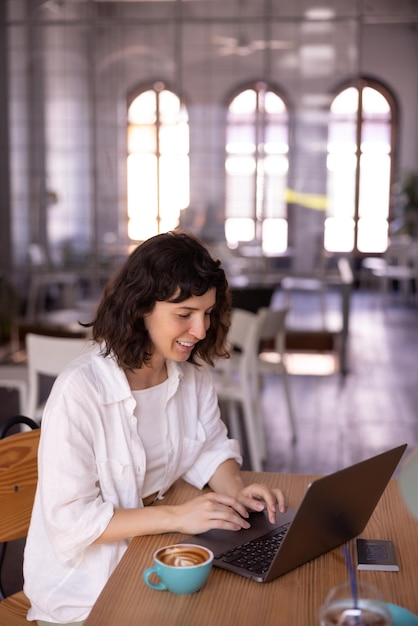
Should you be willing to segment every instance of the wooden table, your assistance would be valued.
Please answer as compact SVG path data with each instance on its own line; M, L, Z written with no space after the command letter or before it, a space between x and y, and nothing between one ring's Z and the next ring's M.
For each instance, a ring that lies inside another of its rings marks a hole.
M124 556L108 582L86 621L84 626L139 626L162 626L166 624L173 626L236 626L251 626L255 624L289 626L314 626L318 624L318 611L327 593L332 586L348 579L342 549L338 548L267 584L260 584L214 567L206 585L198 592L192 595L178 596L169 592L151 590L143 581L142 575L145 568L151 565L153 552L159 547L182 540L184 536L177 533L133 538ZM384 572L358 571L358 579L374 584L380 589L386 600L403 606L418 614L418 521L409 513L400 496L396 479L392 479L381 499L369 523L361 536L371 538L391 539L395 541L400 568L400 572ZM309 482L315 477L310 475L243 472L247 482L260 481L272 486L280 486L288 494L290 507L296 508ZM177 504L200 492L180 481L166 494L165 503Z

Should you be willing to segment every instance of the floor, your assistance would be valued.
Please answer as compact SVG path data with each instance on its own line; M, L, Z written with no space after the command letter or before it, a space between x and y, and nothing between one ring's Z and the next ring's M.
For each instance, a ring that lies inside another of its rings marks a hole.
M348 350L348 372L345 377L338 372L326 376L304 375L292 375L290 380L299 437L295 445L291 445L291 436L280 377L271 377L266 383L263 396L265 429L267 434L268 452L265 469L274 472L328 473L404 442L408 443L411 449L418 444L418 308L410 303L405 304L396 293L384 304L379 294L356 291L352 296ZM295 303L293 318L289 319L288 328L307 326L309 319L315 327L314 313L319 305L305 296ZM338 296L332 293L328 295L327 326L337 328L339 323ZM321 322L317 312L316 325Z
M402 302L395 292L385 305L378 293L355 291L352 296L349 344L349 372L343 377L338 370L326 375L299 374L291 376L290 381L296 415L298 438L293 446L280 377L270 376L266 379L263 394L264 422L267 437L268 453L264 470L275 472L328 473L401 443L407 442L411 449L418 444L418 306ZM289 329L306 328L319 329L322 323L319 305L314 295L299 295L294 298L288 324ZM18 552L9 551L5 567L8 591L13 591L21 584ZM326 328L338 329L340 322L338 293L329 292L327 296ZM13 393L0 390L0 420L17 411L17 399ZM281 293L273 296L273 305L279 305ZM244 467L249 467L246 459Z

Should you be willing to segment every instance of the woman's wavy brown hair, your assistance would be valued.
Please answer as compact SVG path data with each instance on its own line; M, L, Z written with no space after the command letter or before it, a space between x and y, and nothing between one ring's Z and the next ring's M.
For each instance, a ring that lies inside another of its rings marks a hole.
M113 354L123 369L138 369L151 360L152 344L142 316L152 311L157 301L181 302L193 296L203 295L211 288L216 288L216 302L211 314L211 322L205 338L196 344L189 358L190 362L197 364L199 358L212 366L216 357L228 357L226 338L230 324L231 296L227 280L220 261L213 259L206 247L194 236L180 230L153 236L141 244L132 252L122 267L106 285L94 321L85 325L92 328L93 341L104 344L102 353L106 356Z

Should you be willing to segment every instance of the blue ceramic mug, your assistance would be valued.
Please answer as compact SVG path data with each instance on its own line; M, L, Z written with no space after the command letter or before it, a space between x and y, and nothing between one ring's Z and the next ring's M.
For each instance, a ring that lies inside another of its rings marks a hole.
M177 594L190 594L199 590L205 583L209 575L212 568L214 555L210 550L203 546L191 544L175 544L158 549L153 555L154 563L153 567L147 568L144 572L143 577L147 585L156 590L168 590ZM150 580L150 576L155 576L159 579L159 583L155 583Z

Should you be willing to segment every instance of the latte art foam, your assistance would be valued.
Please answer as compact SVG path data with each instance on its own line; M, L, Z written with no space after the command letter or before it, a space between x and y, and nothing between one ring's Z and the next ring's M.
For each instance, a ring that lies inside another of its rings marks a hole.
M160 561L166 565L177 567L190 567L199 565L207 561L210 554L200 547L192 545L188 547L182 546L172 546L164 549L156 555Z

